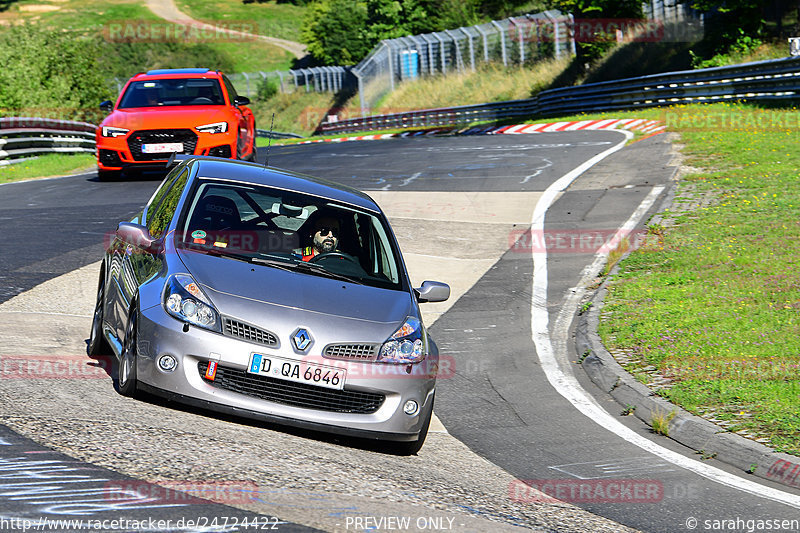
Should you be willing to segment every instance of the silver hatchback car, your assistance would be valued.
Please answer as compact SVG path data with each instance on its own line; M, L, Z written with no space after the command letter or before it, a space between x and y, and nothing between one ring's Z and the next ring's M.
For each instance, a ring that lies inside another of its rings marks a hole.
M88 351L92 356L113 352L119 360L117 390L128 397L142 391L194 406L302 428L389 441L403 453L416 453L424 442L432 414L439 355L422 322L418 303L447 300L451 291L446 284L427 281L412 289L394 234L378 205L363 192L327 181L246 162L194 156L176 156L170 163L174 165L140 214L130 222L120 223L103 259Z

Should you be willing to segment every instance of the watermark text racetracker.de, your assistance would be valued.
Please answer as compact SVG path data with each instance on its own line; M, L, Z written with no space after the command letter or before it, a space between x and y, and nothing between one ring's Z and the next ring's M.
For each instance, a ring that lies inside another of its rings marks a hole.
M202 530L210 527L216 530L245 531L258 531L281 530L280 526L285 523L275 517L259 515L250 517L224 516L200 516L171 519L145 518L141 519L119 518L89 519L55 519L46 517L32 518L0 518L0 531L6 532L55 531L123 531L132 532L141 531Z
M514 480L509 485L509 498L516 503L557 503L561 502L576 503L659 503L664 497L664 486L660 480L628 479L533 479L531 480Z
M648 235L646 230L625 231L621 232L617 229L567 229L521 230L512 230L509 234L509 247L513 252L524 253L586 253L590 254L611 252L624 243L631 248L638 248Z
M149 43L172 42L240 42L254 40L254 35L260 31L257 23L250 21L227 21L219 23L214 26L200 23L185 23L162 21L121 20L109 22L103 26L102 33L105 39L110 42L140 42Z
M684 525L687 531L709 531L742 532L751 533L771 531L776 532L795 532L800 530L800 519L764 518L760 518L756 519L736 516L737 517L706 519L691 516L685 519Z
M108 379L112 366L112 359L108 356L101 356L90 359L82 355L65 355L15 356L0 356L0 379Z

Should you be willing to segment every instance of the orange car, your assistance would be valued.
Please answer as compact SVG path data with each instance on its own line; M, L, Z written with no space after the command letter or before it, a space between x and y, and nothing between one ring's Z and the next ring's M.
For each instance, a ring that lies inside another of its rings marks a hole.
M115 178L130 170L164 169L164 164L172 153L201 155L235 159L255 160L255 123L253 113L247 106L250 102L247 97L238 96L230 80L222 72L205 69L163 69L137 74L127 82L116 102L106 101L100 104L100 108L111 112L96 129L98 176L100 180Z

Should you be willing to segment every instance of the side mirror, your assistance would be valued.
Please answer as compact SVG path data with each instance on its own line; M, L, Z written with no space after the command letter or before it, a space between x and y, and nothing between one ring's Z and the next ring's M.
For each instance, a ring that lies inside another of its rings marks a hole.
M100 109L107 112L111 112L113 109L113 104L114 103L109 100L105 100L99 104Z
M238 96L234 98L234 105L236 106L249 105L251 102L249 98L245 96Z
M153 238L146 227L138 224L127 222L120 222L116 231L116 236L125 243L133 245L149 253L156 253L161 250L160 241Z
M444 283L433 281L424 281L421 287L414 289L417 296L417 300L421 303L440 302L446 301L450 295L450 286Z

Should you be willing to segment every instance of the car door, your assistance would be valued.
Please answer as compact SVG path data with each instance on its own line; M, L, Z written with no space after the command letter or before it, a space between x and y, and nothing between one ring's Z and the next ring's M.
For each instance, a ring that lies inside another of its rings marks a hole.
M161 253L151 253L134 243L124 242L117 237L112 248L112 262L110 273L116 295L114 299L115 333L119 339L123 339L131 304L137 293L139 286L163 269L163 257ZM134 222L143 222L154 239L162 239L168 228L188 179L189 171L187 167L178 167L178 171L167 176L143 212L143 220L134 219Z

